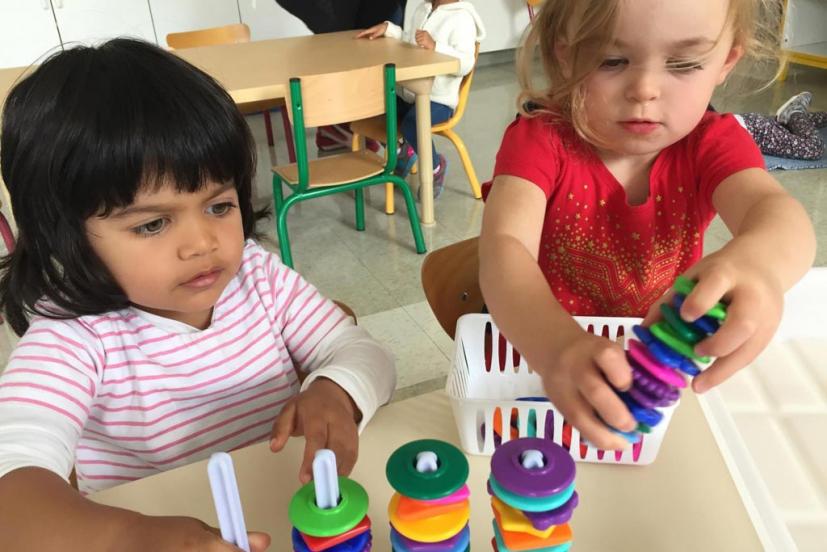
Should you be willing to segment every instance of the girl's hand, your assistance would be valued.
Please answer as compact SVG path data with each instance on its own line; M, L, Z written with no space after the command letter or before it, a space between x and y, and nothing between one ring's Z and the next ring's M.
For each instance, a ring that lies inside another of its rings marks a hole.
M606 424L623 431L633 431L638 424L613 389L626 390L632 385L631 368L628 364L621 346L607 339L579 330L566 344L545 370L540 371L546 393L551 401L569 423L578 429L583 437L596 446L603 449L622 449L629 445L626 440L608 430Z
M157 552L238 552L242 550L222 539L219 530L193 518L178 517L138 516L137 521L129 524L122 543L117 549L140 552L150 550ZM271 541L270 536L265 533L248 532L250 548L252 552L262 552L268 549Z
M312 464L316 451L323 448L332 449L336 455L339 475L348 475L354 467L358 452L358 440L357 421L361 418L361 414L352 399L344 390L331 380L324 378L318 378L306 390L290 400L277 417L274 423L271 436L270 447L273 452L281 451L290 436L304 435L306 443L299 478L303 485L312 479Z
M428 32L424 30L417 30L415 34L415 40L417 45L423 48L430 50L434 50L436 45L434 40Z
M768 344L779 324L783 309L783 289L780 283L742 257L734 258L725 248L704 258L688 270L684 276L697 283L685 300L679 312L685 321L694 321L709 310L716 302L723 301L728 303L726 319L718 331L695 345L695 351L700 355L718 357L712 364L693 380L692 385L694 392L702 393L721 383L753 360ZM643 324L648 325L659 318L659 301L648 313ZM670 292L662 300L670 300L674 292Z
M356 38L364 38L373 39L383 37L388 27L388 22L382 22L358 33Z

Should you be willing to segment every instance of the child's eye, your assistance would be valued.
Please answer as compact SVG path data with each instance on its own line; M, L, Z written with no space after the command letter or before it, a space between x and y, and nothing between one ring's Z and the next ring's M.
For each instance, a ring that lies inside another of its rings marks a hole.
M237 208L235 204L231 202L222 202L208 207L208 213L217 216L223 216L229 213L232 209Z
M628 60L624 58L608 58L602 62L600 67L604 69L614 69L619 68L625 65L628 65Z
M159 234L167 225L167 219L159 218L139 226L132 229L132 232L141 236L151 236Z
M672 71L686 73L703 69L703 66L699 62L695 61L667 61L667 67Z

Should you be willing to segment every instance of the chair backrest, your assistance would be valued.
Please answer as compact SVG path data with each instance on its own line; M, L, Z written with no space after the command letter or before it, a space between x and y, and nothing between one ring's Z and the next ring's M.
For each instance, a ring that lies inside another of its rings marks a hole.
M251 37L249 27L245 24L240 23L216 27L185 32L169 33L166 37L167 45L173 49L181 49L204 46L250 42Z
M483 312L484 302L479 285L479 275L478 238L473 238L435 250L427 255L422 265L421 274L422 283L426 298L437 320L449 336L453 339L458 318L465 314Z
M290 107L288 111L293 130L298 172L298 191L304 191L309 184L309 165L306 141L306 128L323 126L369 118L386 113L386 143L392 143L397 136L395 64L385 64L339 72L291 78L288 84L287 101ZM386 156L384 173L390 175L396 163L396 148L389 148Z
M466 108L471 86L476 69L476 64L478 60L480 44L476 42L475 49L475 61L474 66L468 74L464 76L461 82L459 90L459 98L458 103L453 115L445 122L434 126L438 128L442 128L446 129L451 128L459 122L463 115Z

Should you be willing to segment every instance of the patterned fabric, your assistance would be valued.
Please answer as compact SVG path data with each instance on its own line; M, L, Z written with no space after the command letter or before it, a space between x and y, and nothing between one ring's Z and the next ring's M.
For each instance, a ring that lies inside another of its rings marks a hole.
M751 135L763 154L794 159L811 160L820 159L824 153L824 142L817 129L827 126L827 112L820 112L806 113L796 112L791 115L787 125L781 124L773 117L759 113L747 113L739 115L744 122L745 127Z
M493 174L516 176L532 182L545 193L547 204L538 257L538 262L556 299L573 315L643 316L651 304L668 289L675 277L697 261L702 255L704 231L715 214L711 196L718 184L729 176L744 169L763 166L763 158L747 132L731 116L708 112L690 135L660 152L650 171L650 194L642 204L629 206L625 190L595 153L577 137L572 129L545 117L519 118L506 130Z

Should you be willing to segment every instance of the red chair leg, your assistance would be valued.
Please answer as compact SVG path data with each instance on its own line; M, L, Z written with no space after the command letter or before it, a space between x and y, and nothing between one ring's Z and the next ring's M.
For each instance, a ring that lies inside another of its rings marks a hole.
M292 130L286 109L286 107L280 109L288 152L289 162L294 164L296 161L295 147L293 139Z
M269 111L265 111L261 113L263 113L266 131L268 146L273 147L274 145L274 141L272 129L272 125Z

